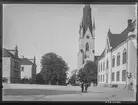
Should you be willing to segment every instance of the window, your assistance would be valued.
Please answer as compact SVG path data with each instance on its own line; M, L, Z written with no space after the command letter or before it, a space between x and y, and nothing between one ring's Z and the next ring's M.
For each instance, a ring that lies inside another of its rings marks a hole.
M14 68L18 69L19 65L19 64L16 60L14 63Z
M106 73L106 83L108 83L108 73Z
M100 73L100 63L99 65L99 68L98 69Z
M117 56L117 66L121 65L120 64L120 53L118 53Z
M104 81L104 74L103 76L103 83Z
M102 62L101 64L101 72L102 70Z
M108 70L108 60L107 58L106 67Z
M89 39L89 36L87 34L86 38Z
M100 76L98 76L98 80L100 83Z
M23 66L21 71L24 71L24 67Z
M120 73L121 72L117 71L116 76L116 81L120 81Z
M126 81L126 70L122 70L122 81Z
M116 66L115 65L115 56L113 56L112 61L112 67Z
M104 66L105 66L103 61L103 69L104 71Z
M89 46L87 42L86 47L86 51L89 51Z
M112 81L114 81L114 71L112 74Z
M96 51L92 50L94 54L94 52Z
M125 58L127 57L126 53L127 55L126 50L125 48L123 51L123 62L121 63L125 64L127 59Z

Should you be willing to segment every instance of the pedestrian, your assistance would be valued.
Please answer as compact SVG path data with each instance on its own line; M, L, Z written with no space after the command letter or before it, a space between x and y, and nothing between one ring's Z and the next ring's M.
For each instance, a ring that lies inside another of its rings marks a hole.
M84 90L84 84L85 83L81 82L81 92L85 91Z
M88 83L86 81L85 86L85 92L87 92L88 87Z

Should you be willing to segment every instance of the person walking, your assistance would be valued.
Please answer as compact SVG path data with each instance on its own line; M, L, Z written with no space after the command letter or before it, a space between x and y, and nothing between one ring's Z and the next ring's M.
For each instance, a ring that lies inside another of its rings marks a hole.
M84 82L82 82L81 85L81 92L85 91L84 90Z
M88 83L86 81L85 86L85 92L87 92L88 87Z

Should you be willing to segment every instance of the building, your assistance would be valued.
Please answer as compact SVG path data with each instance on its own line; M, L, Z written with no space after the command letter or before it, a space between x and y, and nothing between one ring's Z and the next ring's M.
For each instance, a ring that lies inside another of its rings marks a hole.
M12 49L7 49L3 48L3 55L2 56L3 64L2 69L3 67L2 72L2 77L7 79L8 81L8 83L19 83L20 81L20 60L18 56L18 48L16 45L15 49L10 50Z
M127 83L127 87L134 89L136 85L136 70L137 65L136 61L137 57L136 52L137 47L136 43L137 43L136 39L137 34L136 29L136 20L132 21L130 18L128 21L127 27L119 34L114 34L109 30L107 34L106 41L105 49L103 51L98 62L98 84L100 85L104 85L111 86L114 84L118 85L118 87L124 88L126 85ZM132 75L132 76L129 80L127 76L129 76ZM133 85L129 85L132 84L133 82Z
M95 53L95 47L94 49L95 45L94 46L95 42L95 22L93 19L93 25L92 23L91 12L91 8L89 4L87 4L83 9L83 16L82 21L80 25L79 36L79 51L77 57L78 55L78 70L84 66L87 61L93 61L94 63Z
M89 4L86 4L84 8L83 9L83 17L80 25L79 34L79 51L77 56L78 58L78 63L76 75L77 76L81 67L82 69L86 63L90 61L98 63L97 62L97 61L99 57L100 56L95 56L95 21L94 17L92 21L91 10L91 8ZM77 84L79 84L79 81L76 81Z
M36 60L34 55L34 59L32 59L24 58L24 57L19 59L21 59L21 79L25 78L30 79L33 81L30 83L36 83L36 66L37 68L36 64Z

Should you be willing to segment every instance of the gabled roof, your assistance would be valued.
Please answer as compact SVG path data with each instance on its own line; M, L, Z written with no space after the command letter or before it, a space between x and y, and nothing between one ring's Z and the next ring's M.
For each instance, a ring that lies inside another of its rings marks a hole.
M20 58L21 60L21 65L33 65L33 64L29 59L25 58Z
M113 34L110 32L110 28L107 36L109 39L109 41L111 49L112 50L125 41L126 41L129 36L128 37L128 33L134 30L136 28L134 26L136 21L135 19L124 31L119 34ZM102 53L100 58L102 58L104 56L105 48L104 51Z
M9 52L11 51L6 50L8 49L3 48L3 53L2 57L11 57L16 59L20 59L11 53Z

